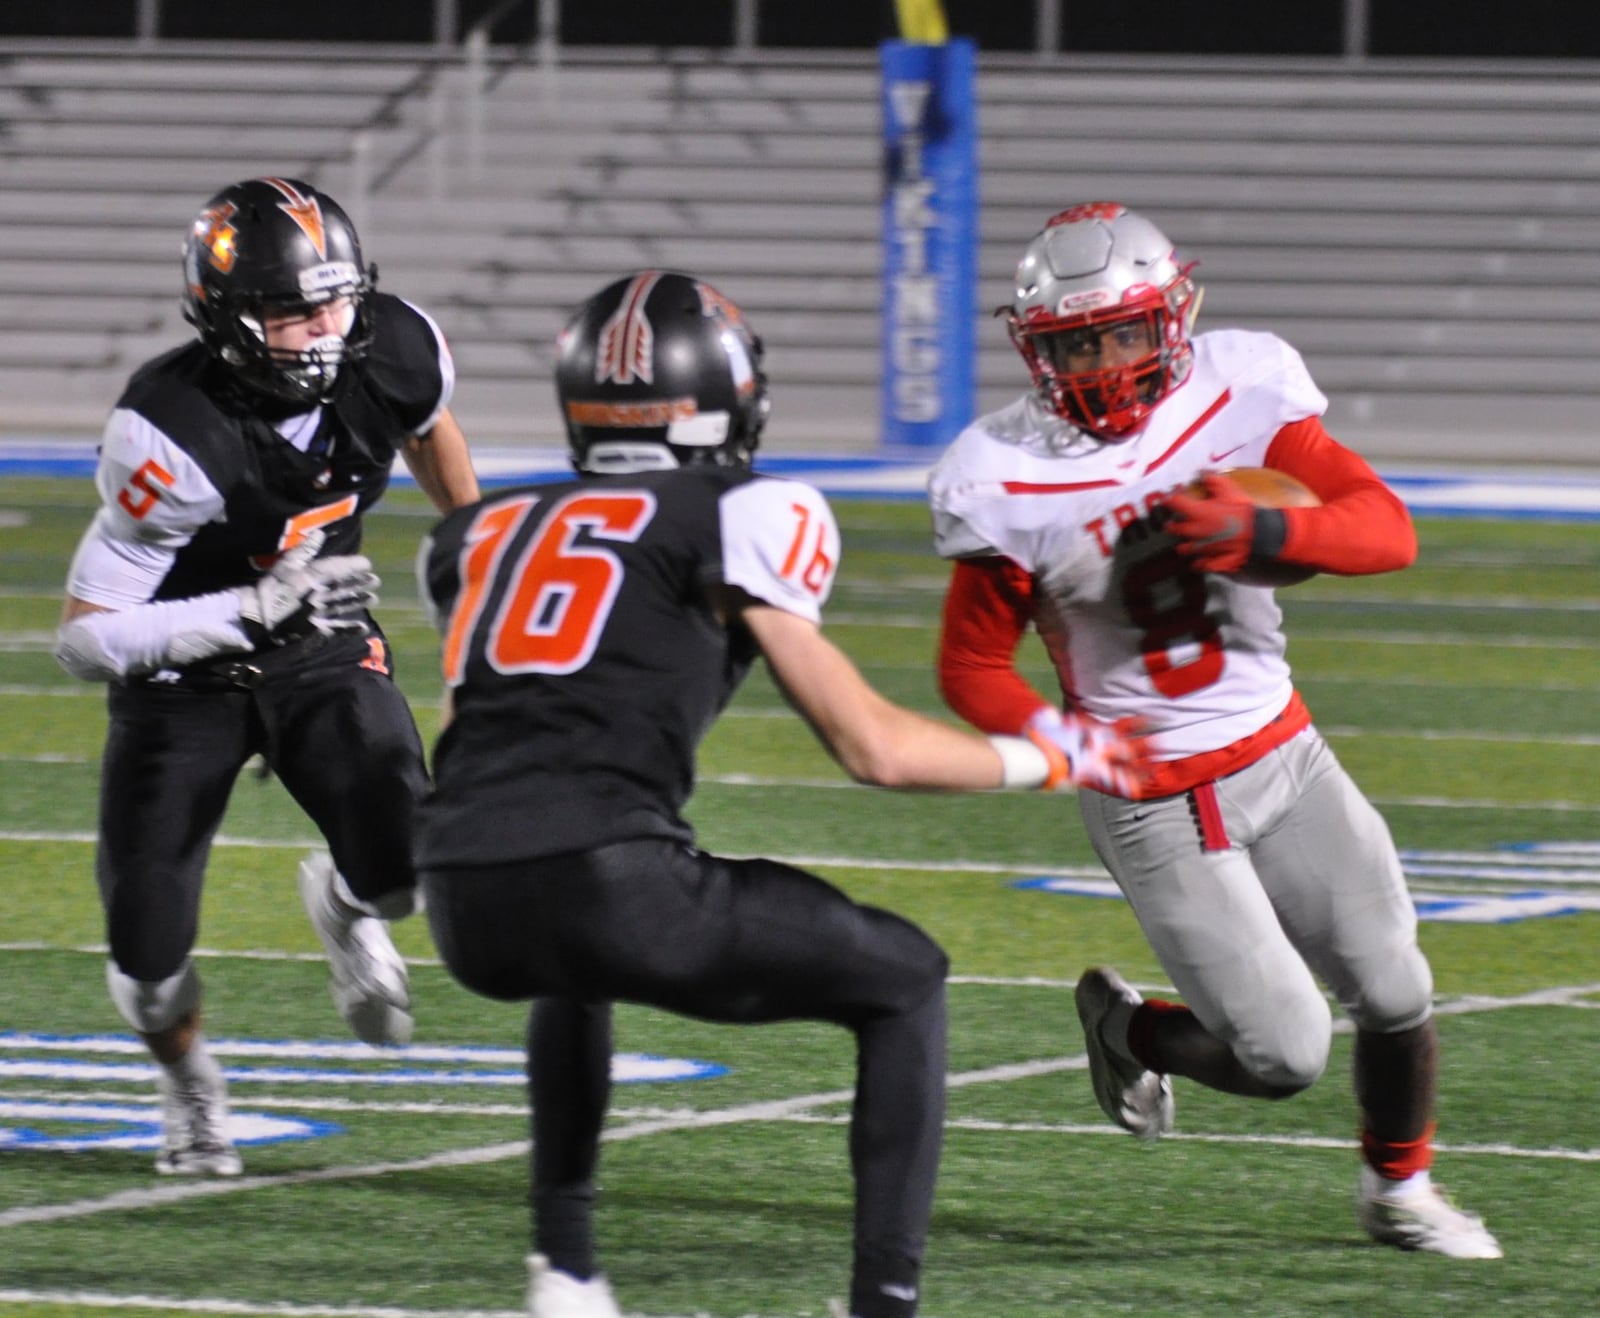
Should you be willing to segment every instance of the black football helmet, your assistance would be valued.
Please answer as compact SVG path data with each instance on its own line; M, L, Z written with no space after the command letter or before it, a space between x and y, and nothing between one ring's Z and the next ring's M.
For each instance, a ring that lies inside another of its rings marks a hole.
M249 389L276 399L309 407L331 397L345 368L363 360L372 338L372 316L367 300L377 273L364 263L356 231L342 208L328 196L298 179L267 177L238 182L213 196L196 218L184 243L184 317L198 329L202 343ZM275 351L268 348L263 318L266 313L294 313L334 299L347 299L344 333L325 335L298 352Z
M582 472L627 473L704 463L725 466L748 466L770 409L766 378L761 369L763 349L738 307L702 280L686 273L651 270L628 275L609 284L579 307L558 336L555 381L574 467Z

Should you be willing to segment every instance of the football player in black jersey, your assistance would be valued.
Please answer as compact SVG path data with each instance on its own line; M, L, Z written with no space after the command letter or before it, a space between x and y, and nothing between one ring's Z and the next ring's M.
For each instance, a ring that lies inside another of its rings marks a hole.
M404 1041L412 1028L406 971L383 923L415 909L410 821L427 781L419 734L390 672L390 648L367 610L377 582L360 550L362 514L383 495L397 451L441 512L472 502L479 492L464 438L448 407L455 373L442 333L424 311L377 291L350 220L330 197L298 179L256 178L223 189L202 208L184 243L184 311L199 337L139 367L109 414L95 476L102 502L72 561L56 656L76 677L109 684L109 731L103 759L97 873L110 937L110 997L159 1062L165 1138L155 1166L164 1174L237 1175L242 1165L227 1133L226 1083L201 1034L201 984L192 961L205 864L236 776L259 753L314 822L330 846L301 863L300 891L329 955L334 1000L353 1031L370 1042Z
M693 786L695 749L757 656L853 779L886 786L975 789L1128 779L1140 771L1143 743L1081 720L1034 740L976 737L888 702L822 634L818 621L840 557L838 529L823 495L807 484L755 474L750 464L769 405L759 343L738 309L702 280L678 272L646 271L615 281L581 306L558 339L557 388L577 478L497 493L437 526L419 556L422 596L443 635L442 666L454 713L435 750L436 786L419 812L418 865L433 936L452 974L469 989L500 1000L535 999L526 1036L534 1137L529 1307L538 1318L617 1318L618 1308L596 1262L591 1209L611 1064L611 1002L629 1000L729 1024L817 1018L844 1026L857 1036L858 1076L850 1148L857 1192L850 1313L858 1318L906 1318L915 1313L941 1139L945 1077L945 954L924 932L894 914L859 905L816 876L771 860L725 860L698 850L682 812Z

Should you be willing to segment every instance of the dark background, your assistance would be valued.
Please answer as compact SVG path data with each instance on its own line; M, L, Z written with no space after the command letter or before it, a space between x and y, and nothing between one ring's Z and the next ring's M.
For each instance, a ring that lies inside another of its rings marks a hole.
M1062 50L1083 53L1339 55L1343 49L1342 0L1114 0L1094 6L1063 0L1060 25ZM1374 56L1429 57L1600 58L1600 34L1584 0L1369 0L1368 53ZM256 39L429 44L434 38L434 7L430 0L273 0L239 5L215 0L163 0L159 37L175 39ZM724 46L732 44L734 0L561 0L561 40L573 45ZM768 47L867 49L896 34L892 0L761 0L758 43ZM138 0L0 0L0 37L130 37L136 35ZM1033 0L945 0L952 33L973 37L985 51L1032 51L1035 47ZM490 34L497 43L520 44L533 38L534 0L508 5L495 0L458 0L459 27L463 32L487 14L498 13Z

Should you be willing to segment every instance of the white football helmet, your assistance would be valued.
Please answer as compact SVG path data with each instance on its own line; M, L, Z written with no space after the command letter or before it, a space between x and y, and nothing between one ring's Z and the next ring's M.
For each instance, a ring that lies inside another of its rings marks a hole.
M1198 306L1197 288L1189 276L1195 263L1180 263L1172 243L1149 221L1114 201L1076 205L1055 215L1029 243L1017 268L1013 304L1004 308L1012 340L1027 364L1042 402L1061 418L1104 442L1121 442L1138 434L1158 404L1188 377L1194 358L1188 335ZM1124 345L1113 363L1096 366L1101 342Z

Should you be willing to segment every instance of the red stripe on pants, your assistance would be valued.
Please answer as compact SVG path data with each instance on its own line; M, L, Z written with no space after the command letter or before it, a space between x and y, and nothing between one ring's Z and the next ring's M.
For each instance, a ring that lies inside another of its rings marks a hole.
M1220 806L1217 800L1214 783L1207 782L1198 785L1191 790L1190 797L1198 822L1203 849L1207 851L1227 851L1230 845Z

